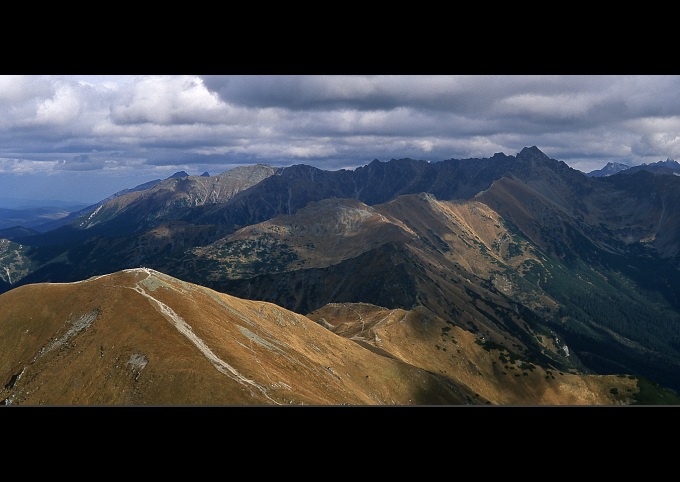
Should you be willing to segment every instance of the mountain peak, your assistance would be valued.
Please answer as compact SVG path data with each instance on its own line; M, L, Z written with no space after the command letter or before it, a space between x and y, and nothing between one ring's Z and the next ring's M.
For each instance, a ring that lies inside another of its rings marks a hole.
M542 161L549 160L548 156L546 155L535 146L530 147L526 147L521 150L517 155L517 160L534 161Z
M604 177L609 176L630 168L630 166L626 164L617 162L608 162L603 168L589 172L587 175L591 177Z
M190 175L185 171L178 171L167 178L167 179L178 178L187 177Z

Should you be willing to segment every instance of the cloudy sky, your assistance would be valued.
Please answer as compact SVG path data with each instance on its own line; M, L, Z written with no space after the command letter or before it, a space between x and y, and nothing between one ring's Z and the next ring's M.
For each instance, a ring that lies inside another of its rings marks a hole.
M0 198L52 199L93 203L124 189L183 170L191 175L218 174L239 165L258 163L282 166L306 164L329 170L352 169L372 162L406 157L431 161L490 157L499 152L514 156L524 147L536 146L547 155L586 173L611 161L633 165L680 158L680 76L672 75L536 75L405 75L391 76L329 75L253 75L199 76L195 75L109 76L29 76L0 75Z

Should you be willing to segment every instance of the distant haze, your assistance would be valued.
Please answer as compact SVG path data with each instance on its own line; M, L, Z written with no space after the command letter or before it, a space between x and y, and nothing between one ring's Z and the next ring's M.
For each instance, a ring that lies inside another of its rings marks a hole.
M24 202L20 204L28 205L33 200L41 200L60 201L71 204L93 204L100 201L121 190L128 189L155 179L165 179L175 172L168 172L156 173L154 177L147 173L121 173L114 175L102 175L102 173L84 172L68 173L64 172L47 175L34 174L30 175L22 175L0 174L1 197L5 199L11 199L17 201L25 200L30 202ZM189 175L201 175L193 172Z

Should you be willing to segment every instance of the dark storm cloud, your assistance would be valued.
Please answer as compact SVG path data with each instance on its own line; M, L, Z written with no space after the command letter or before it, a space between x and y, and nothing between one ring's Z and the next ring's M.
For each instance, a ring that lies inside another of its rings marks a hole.
M355 168L373 161L407 157L436 161L453 158L491 157L498 152L513 155L533 144L549 156L587 173L612 161L633 165L680 157L680 76L533 76L513 75L449 76L442 75L380 76L337 75L325 76L245 76L154 75L150 76L0 76L0 173L8 175L79 172L117 177L131 175L155 179L180 170L217 173L241 164L264 163L279 166L305 163L325 169Z

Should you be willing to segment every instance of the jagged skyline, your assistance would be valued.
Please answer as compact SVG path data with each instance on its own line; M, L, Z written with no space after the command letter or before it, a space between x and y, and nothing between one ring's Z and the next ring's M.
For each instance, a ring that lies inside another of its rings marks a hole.
M0 75L0 182L5 197L48 198L92 203L125 188L183 170L192 175L217 174L236 166L263 163L278 167L303 163L324 169L352 169L377 160L408 158L433 161L490 157L499 152L513 156L525 146L537 145L547 155L586 173L614 162L635 165L677 158L680 148L677 133L680 116L680 76L668 75L231 75L206 76L188 75Z

